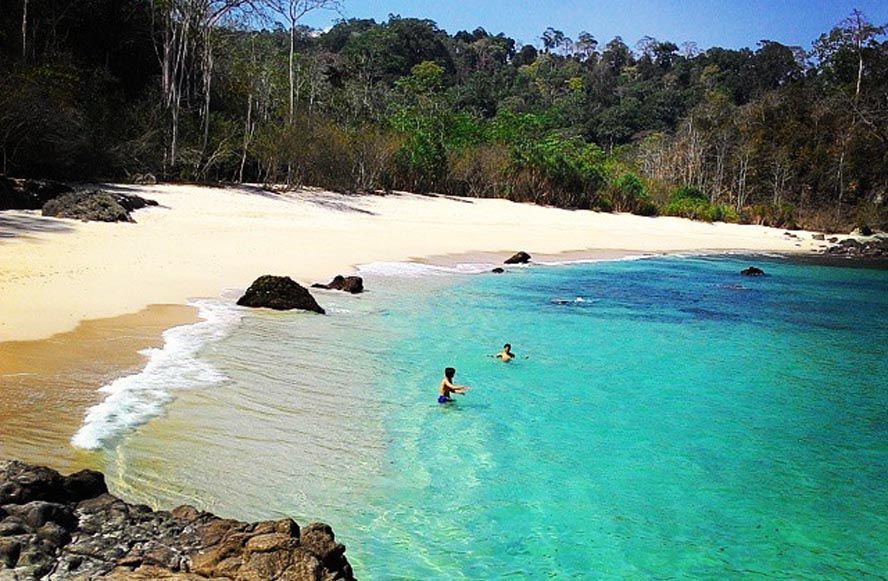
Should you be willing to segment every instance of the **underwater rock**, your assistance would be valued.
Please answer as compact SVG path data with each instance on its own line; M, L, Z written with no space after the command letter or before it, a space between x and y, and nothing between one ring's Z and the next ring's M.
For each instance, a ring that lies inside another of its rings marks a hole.
M753 266L751 266L742 270L739 274L746 276L762 276L765 274L763 270Z

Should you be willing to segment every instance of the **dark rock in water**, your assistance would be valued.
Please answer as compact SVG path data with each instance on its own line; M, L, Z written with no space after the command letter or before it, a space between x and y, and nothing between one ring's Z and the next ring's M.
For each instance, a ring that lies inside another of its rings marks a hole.
M343 547L327 524L312 523L302 529L291 519L246 523L217 517L185 505L170 511L153 511L147 506L130 504L105 492L104 478L97 472L86 472L64 477L52 470L13 461L0 463L0 487L6 499L0 530L11 534L0 536L0 579L37 579L48 575L57 580L80 579L284 579L353 580L354 576ZM13 513L30 515L25 523ZM65 500L50 502L33 496Z
M527 253L522 251L517 253L508 259L504 261L504 264L525 264L531 260L531 256Z
M352 294L358 294L364 292L363 279L358 276L348 276L336 275L332 281L328 284L317 283L312 285L312 288L320 288L330 290L337 290L351 293Z
M840 240L836 237L830 237L827 241L831 243L836 243Z
M46 202L65 193L73 191L71 187L60 182L48 180L15 179L0 176L0 210L25 209L41 209Z
M64 194L49 201L43 206L42 213L45 216L74 219L86 221L121 222L134 222L129 212L149 206L156 206L158 202L136 196L95 190L71 192Z
M762 276L765 274L763 270L753 266L751 266L742 270L739 274L746 276Z
M505 272L505 270L504 269L500 267L495 267L497 268L493 268L492 271L494 273L500 274Z
M872 229L869 226L865 225L861 225L857 230L858 234L862 236L871 236L873 233Z
M237 301L237 305L258 308L269 308L277 310L284 310L299 309L324 314L324 309L320 307L309 291L288 277L266 275L260 277L249 287L244 295Z
M825 240L825 236L824 234L816 233L818 234L813 234L812 239L817 241L821 241Z

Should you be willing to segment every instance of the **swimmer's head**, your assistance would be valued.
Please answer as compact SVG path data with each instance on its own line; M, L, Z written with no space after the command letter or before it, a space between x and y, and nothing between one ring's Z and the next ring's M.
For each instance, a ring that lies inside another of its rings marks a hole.
M507 343L504 346L504 350L508 352L511 348L511 344Z
M456 369L451 367L447 367L444 371L445 376L447 379L451 379L455 376Z

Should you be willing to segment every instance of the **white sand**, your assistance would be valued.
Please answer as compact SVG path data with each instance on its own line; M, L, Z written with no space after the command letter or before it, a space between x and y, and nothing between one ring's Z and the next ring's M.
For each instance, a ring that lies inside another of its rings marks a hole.
M783 230L762 227L704 223L674 218L647 218L630 215L561 210L499 200L458 199L404 195L352 197L320 192L304 192L280 196L249 189L167 186L119 187L159 201L163 207L135 211L136 224L85 223L37 218L35 212L6 212L6 218L69 227L67 232L23 232L16 238L0 238L0 341L45 338L74 328L79 321L136 312L151 304L180 304L194 297L218 296L226 288L245 288L260 274L288 275L305 284L327 280L337 273L349 273L354 265L378 261L398 261L456 253L524 251L547 254L571 251L621 250L628 253L713 250L806 251L817 246L808 233L798 233L802 241L785 237Z

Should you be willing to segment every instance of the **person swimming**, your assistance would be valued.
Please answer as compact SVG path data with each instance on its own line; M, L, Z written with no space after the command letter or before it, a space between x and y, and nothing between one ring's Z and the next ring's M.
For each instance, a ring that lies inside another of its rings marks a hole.
M455 385L453 382L453 378L456 372L456 369L451 367L447 367L444 372L445 377L442 379L439 388L438 404L444 404L449 403L454 400L449 396L454 393L459 394L465 394L470 388L466 386Z
M507 343L504 346L502 351L493 357L500 359L504 362L508 362L515 358L515 354L511 350L511 344Z

